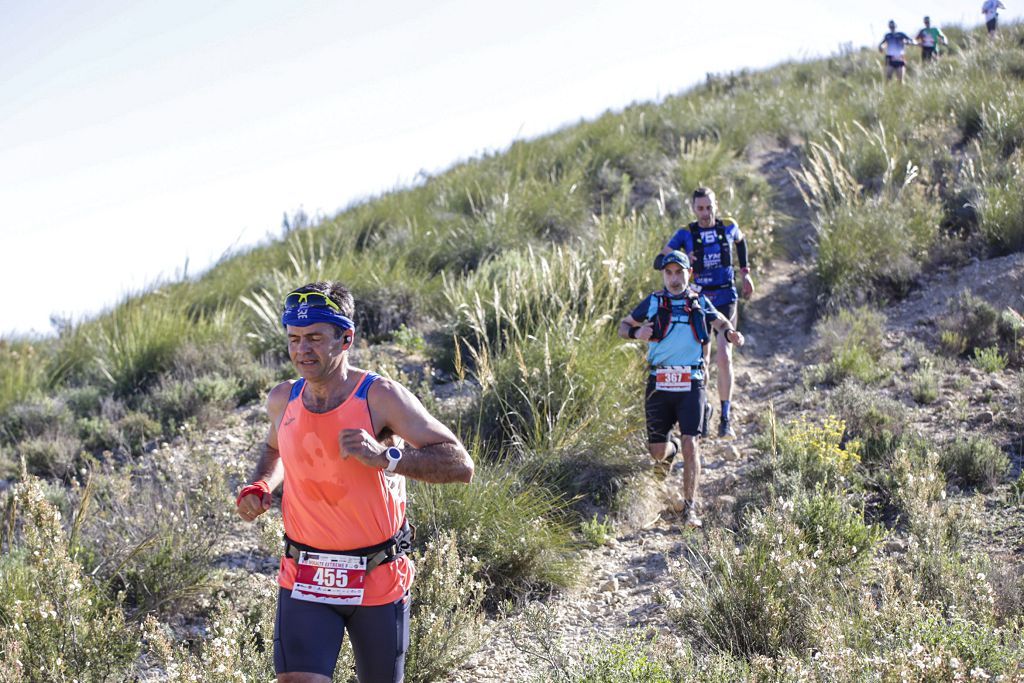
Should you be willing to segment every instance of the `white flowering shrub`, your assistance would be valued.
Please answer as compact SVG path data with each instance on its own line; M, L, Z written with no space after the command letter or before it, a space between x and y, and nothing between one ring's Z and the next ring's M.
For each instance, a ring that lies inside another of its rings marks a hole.
M213 563L219 546L231 531L234 515L233 506L226 504L228 487L222 470L208 454L158 449L131 468L115 469L107 464L96 476L90 514L86 516L81 529L82 560L87 570L109 581L116 589L124 592L126 607L133 612L167 611L208 592L212 586Z
M875 547L885 533L880 527L865 522L863 507L855 507L841 494L820 487L813 495L800 496L795 503L794 519L803 534L807 544L814 548L812 557L820 563L833 567L848 567L864 569L874 553Z
M278 589L276 581L271 577L254 575L235 589L245 596L244 603L236 598L224 597L218 601L209 621L207 636L194 649L176 639L172 630L150 614L145 621L147 671L143 680L174 683L265 683L275 679L273 656L273 637ZM348 671L351 667L339 666L339 671Z
M444 680L480 647L485 636L483 602L485 591L484 585L474 578L479 570L479 561L474 557L461 553L454 533L447 532L428 544L423 552L415 557L417 573L412 593L410 644L406 662L406 680L410 683L425 683Z
M23 471L22 481L16 486L7 506L8 534L2 538L0 560L0 681L101 681L126 679L132 670L139 647L139 630L125 621L118 599L110 599L105 583L84 572L72 554L73 541L63 526L61 512L47 500L42 483Z
M672 609L678 627L704 648L752 656L758 655L775 656L787 649L803 650L813 645L816 616L832 585L828 570L811 556L816 552L804 540L804 535L792 520L792 504L781 502L767 511L750 515L742 546L733 534L716 529L709 534L706 548L697 554L698 559L685 567L679 576L681 590L688 598Z

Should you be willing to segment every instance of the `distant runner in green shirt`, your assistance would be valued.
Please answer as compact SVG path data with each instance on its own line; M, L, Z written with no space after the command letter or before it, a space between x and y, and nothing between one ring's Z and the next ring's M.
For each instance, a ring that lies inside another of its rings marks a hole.
M916 41L922 50L922 61L927 62L932 60L934 56L938 54L938 46L939 42L948 46L948 40L944 33L938 28L932 27L930 21L930 17L926 16L923 18L924 24L924 28L920 30L916 37Z

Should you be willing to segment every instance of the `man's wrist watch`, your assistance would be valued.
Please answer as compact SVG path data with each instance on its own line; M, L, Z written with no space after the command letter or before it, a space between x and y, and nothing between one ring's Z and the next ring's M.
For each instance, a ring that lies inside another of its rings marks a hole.
M391 473L395 472L395 470L403 455L400 449L392 446L386 449L385 454L388 464L384 471Z

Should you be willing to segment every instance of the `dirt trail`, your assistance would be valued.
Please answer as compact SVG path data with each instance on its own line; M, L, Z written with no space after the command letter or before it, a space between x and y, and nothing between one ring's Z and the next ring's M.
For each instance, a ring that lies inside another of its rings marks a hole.
M741 309L740 327L750 342L735 359L734 415L739 427L736 441L707 440L701 446L704 465L700 486L706 527L723 523L722 515L734 506L733 490L754 462L752 419L767 408L769 401L778 401L800 376L804 354L810 341L813 309L810 275L813 256L812 231L809 214L788 173L799 166L798 150L765 149L754 161L775 189L776 208L787 215L776 236L780 251L769 267L760 269L754 298ZM603 547L583 554L581 576L588 577L579 587L544 603L547 614L552 615L555 639L569 652L576 651L593 638L614 636L636 627L657 629L666 648L677 644L668 615L670 605L686 597L677 593L671 576L685 549L687 539L700 532L683 527L669 504L642 528L620 536ZM524 680L533 675L530 658L514 646L510 635L521 615L495 625L489 641L450 679L461 683ZM677 468L662 486L662 496L669 500L681 487L681 473ZM712 389L709 398L717 407L716 390Z

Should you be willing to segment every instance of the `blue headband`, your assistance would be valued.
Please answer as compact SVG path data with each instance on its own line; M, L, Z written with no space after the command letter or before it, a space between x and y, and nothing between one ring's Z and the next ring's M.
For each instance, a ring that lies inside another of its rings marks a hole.
M281 320L285 328L289 325L302 327L321 322L332 324L346 330L354 330L354 324L351 319L328 307L322 306L313 306L303 303L298 306L284 309Z

